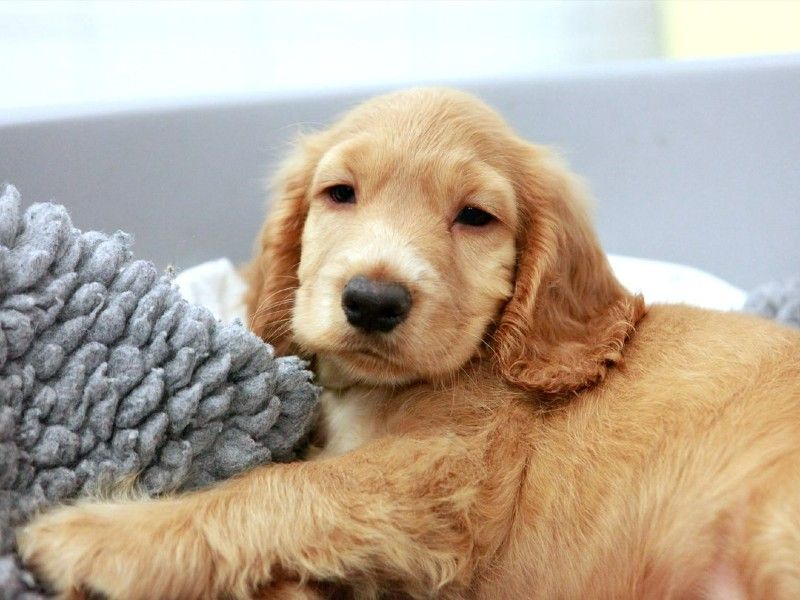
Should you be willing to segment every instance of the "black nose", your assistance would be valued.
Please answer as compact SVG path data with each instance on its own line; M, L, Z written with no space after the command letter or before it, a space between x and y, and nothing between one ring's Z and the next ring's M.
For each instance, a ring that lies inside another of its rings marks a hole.
M390 331L407 317L412 301L411 296L407 288L400 284L371 280L364 276L356 276L347 283L342 294L342 306L348 321L352 325L367 332L377 331L386 332Z

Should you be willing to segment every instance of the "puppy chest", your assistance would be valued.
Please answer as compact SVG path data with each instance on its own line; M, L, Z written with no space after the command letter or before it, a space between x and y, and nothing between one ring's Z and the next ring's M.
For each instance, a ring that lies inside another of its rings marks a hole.
M378 435L377 419L378 399L372 397L371 393L365 390L355 389L351 389L343 391L336 391L326 390L321 397L322 416L320 425L323 429L325 445L321 456L336 456L350 451L360 446L374 438Z

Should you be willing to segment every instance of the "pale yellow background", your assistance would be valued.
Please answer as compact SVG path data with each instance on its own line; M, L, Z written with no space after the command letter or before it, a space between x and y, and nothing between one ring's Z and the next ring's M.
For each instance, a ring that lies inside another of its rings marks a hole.
M664 52L666 58L694 58L762 54L790 53L800 51L800 0L662 0L660 8L662 17Z

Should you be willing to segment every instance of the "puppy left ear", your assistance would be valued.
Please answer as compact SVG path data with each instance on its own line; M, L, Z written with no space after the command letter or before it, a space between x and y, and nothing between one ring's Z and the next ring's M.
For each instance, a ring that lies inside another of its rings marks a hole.
M262 228L253 259L243 268L242 273L248 284L245 298L251 329L260 337L274 346L278 355L291 352L292 337L291 324L295 293L299 284L297 273L301 255L301 238L308 210L308 190L313 174L322 151L321 134L305 136L298 141L293 153L283 164L278 172L273 185L274 189L269 215Z
M628 292L616 279L589 220L582 189L574 177L545 149L521 143L521 149L513 167L520 214L517 241L518 254L514 293L503 311L495 336L495 348L501 373L508 381L523 388L549 394L573 393L596 384L604 378L610 366L621 361L623 346L637 322L646 312L643 297Z

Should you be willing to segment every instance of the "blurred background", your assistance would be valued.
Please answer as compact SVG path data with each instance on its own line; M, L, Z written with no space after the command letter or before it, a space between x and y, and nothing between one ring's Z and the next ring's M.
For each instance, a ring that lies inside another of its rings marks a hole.
M17 185L25 203L52 199L67 206L76 225L84 229L127 230L135 235L137 255L178 269L223 256L237 262L247 259L265 212L265 182L300 131L322 127L357 102L376 93L413 84L454 85L477 93L498 110L524 138L555 147L587 182L597 198L595 222L608 252L696 266L744 288L800 271L800 0L597 0L465 1L367 0L224 2L188 1L0 1L0 179Z
M0 1L0 110L96 103L134 103L151 100L346 90L424 82L457 83L461 81L520 78L589 65L645 59L679 59L795 52L800 51L800 3L796 0L626 0L434 1L398 0L205 2L199 1Z

